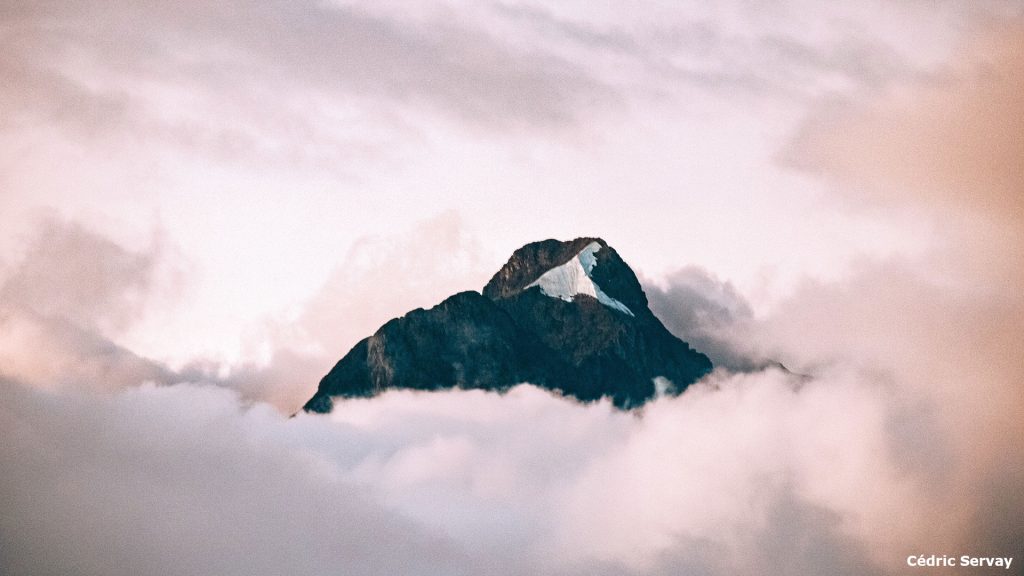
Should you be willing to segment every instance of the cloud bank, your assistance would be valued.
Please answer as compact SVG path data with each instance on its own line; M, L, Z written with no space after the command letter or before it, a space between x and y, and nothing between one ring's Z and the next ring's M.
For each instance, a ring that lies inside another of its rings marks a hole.
M290 420L265 406L242 409L237 397L223 389L185 385L131 389L112 396L56 395L5 383L0 425L8 438L0 452L6 473L2 485L2 562L9 574L209 574L321 574L337 572L376 574L595 574L676 573L685 566L703 573L871 573L875 558L859 544L858 507L879 495L862 471L890 472L883 453L882 400L850 384L816 385L796 393L784 374L703 385L679 398L658 400L640 417L613 410L608 403L582 406L524 385L503 396L473 391L421 395L403 392L343 404L333 418L305 416ZM855 431L860 439L852 454L848 439ZM859 422L837 417L854 411Z

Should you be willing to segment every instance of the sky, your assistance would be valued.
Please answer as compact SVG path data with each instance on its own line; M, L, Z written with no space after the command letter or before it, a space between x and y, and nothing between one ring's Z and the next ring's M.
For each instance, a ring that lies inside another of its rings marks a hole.
M1018 2L437 2L121 2L0 2L0 435L0 567L8 574L308 574L902 574L909 554L1017 556L1014 572L1024 565L1024 449L1021 342L1024 328L1024 5ZM538 239L601 236L632 266L665 326L724 368L676 398L662 398L636 414L556 398L526 384L503 396L461 391L422 395L401 392L345 403L330 416L291 415L311 396L320 377L354 344L388 320L462 290L479 290L517 247ZM796 373L754 369L766 359L781 362Z

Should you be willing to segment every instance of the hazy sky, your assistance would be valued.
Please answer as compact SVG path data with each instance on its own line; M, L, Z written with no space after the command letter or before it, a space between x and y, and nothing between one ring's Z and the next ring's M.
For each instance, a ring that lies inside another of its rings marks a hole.
M1024 328L1024 7L1020 2L600 2L10 1L0 0L0 387L0 471L0 510L0 567L10 574L295 573L481 574L901 574L908 554L988 554L1021 557L1024 472L1021 342ZM721 375L676 399L661 400L640 417L563 402L527 386L506 397L460 392L424 397L398 393L349 405L331 417L284 418L311 395L320 376L356 342L393 317L461 290L480 289L514 249L532 240L601 235L636 270L664 324L726 366L741 366L749 357L778 359L812 378L800 385L779 372Z
M536 239L600 235L612 243L638 271L655 281L686 265L699 265L734 283L760 307L774 302L802 278L835 279L859 258L920 253L936 231L911 211L873 210L834 200L826 182L788 162L793 140L812 119L921 84L951 83L971 71L955 61L956 49L1018 9L1007 4L955 3L644 3L440 3L252 2L156 2L3 3L0 143L7 152L0 168L1 258L9 275L34 240L41 218L72 222L134 252L159 251L153 265L162 294L117 338L148 355L180 363L201 354L219 361L258 357L268 319L291 321L361 243L402 241L437 262L419 276L449 277L446 260L473 246L473 258L458 287L478 288L517 246ZM363 333L412 305L431 305L447 292L438 289L382 309L359 328ZM392 287L410 282L401 269L373 289L385 303ZM446 235L409 238L425 221L448 227Z

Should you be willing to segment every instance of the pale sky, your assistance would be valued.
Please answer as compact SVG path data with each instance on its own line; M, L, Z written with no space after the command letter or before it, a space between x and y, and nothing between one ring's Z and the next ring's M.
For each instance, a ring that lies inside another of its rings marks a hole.
M420 251L453 249L409 234L425 222L448 218L475 251L471 270L463 270L460 289L478 289L516 247L533 240L597 235L609 240L641 275L656 283L681 267L697 265L734 284L763 311L804 278L836 279L857 259L921 253L935 230L910 212L870 210L832 198L827 183L784 159L795 135L815 115L960 73L950 56L958 46L1019 7L1000 3L644 3L616 4L513 2L395 3L182 3L4 3L0 143L7 152L0 166L0 262L13 266L28 248L40 218L55 217L74 222L135 252L160 248L157 267L163 288L134 323L111 338L146 355L179 365L198 356L226 362L257 359L266 347L266 324L293 321L360 241L406 242ZM447 293L436 289L386 307L359 327L364 334L411 305L431 306ZM365 295L386 302L392 285L409 282L402 269ZM417 270L449 287L443 254L432 255L441 268Z

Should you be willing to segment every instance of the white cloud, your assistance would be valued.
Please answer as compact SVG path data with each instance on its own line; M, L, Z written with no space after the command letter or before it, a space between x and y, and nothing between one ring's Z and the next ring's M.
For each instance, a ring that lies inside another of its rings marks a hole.
M780 533L830 542L827 552L787 545L777 574L797 574L810 565L834 573L856 573L849 566L869 567L880 558L864 547L876 518L864 515L897 475L884 449L884 396L841 382L813 382L797 392L781 373L767 373L695 387L679 398L658 400L640 416L614 410L607 402L584 406L525 385L503 396L473 390L426 394L403 392L341 403L332 415L286 418L263 404L244 408L224 389L188 386L134 388L109 396L54 395L5 383L0 425L5 437L0 460L6 470L0 489L4 510L0 561L11 575L73 569L78 574L259 574L394 573L401 574L472 573L482 569L506 574L673 573L680 564L698 564L714 574L760 573L749 561L772 556ZM865 478L864 466L878 472Z
M0 523L0 562L6 574L270 574L332 574L341 566L350 574L466 573L463 555L447 541L423 530L377 503L367 488L343 479L339 466L310 449L289 446L289 433L325 434L338 443L352 440L344 429L303 429L264 405L244 411L232 394L222 389L182 386L128 390L114 396L49 395L5 383L0 421L6 440L0 454L6 472L0 483L0 501L5 512Z

